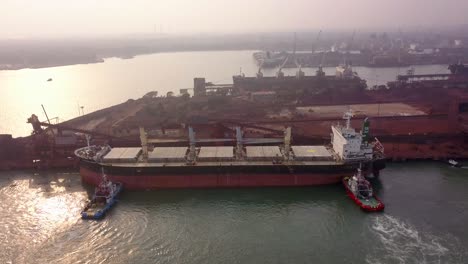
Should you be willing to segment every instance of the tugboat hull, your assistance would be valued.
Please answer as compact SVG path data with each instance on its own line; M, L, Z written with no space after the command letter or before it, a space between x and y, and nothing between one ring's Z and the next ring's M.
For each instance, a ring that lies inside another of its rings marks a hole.
M351 190L349 187L348 183L349 177L345 177L342 181L346 191L347 195L363 210L367 212L374 212L383 211L385 207L383 203L377 196L373 195L370 199L366 200L361 199L356 196Z
M116 198L119 193L121 192L122 188L122 184L120 183L115 183L116 185L116 189L109 200L107 201L100 201L97 197L93 197L93 199L89 202L81 213L82 219L86 219L97 220L102 219L105 215L113 206L116 202Z

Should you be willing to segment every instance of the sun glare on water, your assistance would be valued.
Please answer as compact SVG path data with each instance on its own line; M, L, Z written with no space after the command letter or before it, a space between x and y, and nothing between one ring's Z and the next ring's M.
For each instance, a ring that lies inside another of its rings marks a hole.
M54 196L56 197L47 198L36 205L36 212L40 219L44 219L47 223L56 222L60 222L64 220L68 219L73 216L73 212L70 210L69 206L63 197L59 196Z

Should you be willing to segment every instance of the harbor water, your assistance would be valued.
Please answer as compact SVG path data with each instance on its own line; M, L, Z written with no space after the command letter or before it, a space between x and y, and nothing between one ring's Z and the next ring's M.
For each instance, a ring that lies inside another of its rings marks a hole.
M411 163L391 164L374 183L377 193L387 206L384 213L367 214L361 211L345 194L344 188L340 185L294 188L213 189L124 192L117 205L103 221L82 221L79 214L92 192L92 188L82 184L78 173L51 171L46 172L22 171L0 172L0 263L468 263L468 168L457 169L437 162L415 162ZM33 113L46 120L40 104L45 106L50 118L57 117L61 121L77 117L81 108L87 113L140 97L151 91L158 91L162 96L171 90L177 94L180 88L193 88L193 77L204 77L213 83L232 83L232 76L241 72L253 76L258 69L252 57L252 51L218 51L214 52L185 52L147 55L128 60L108 59L105 63L0 72L0 134L12 134L16 137L29 135L32 129L25 121ZM394 80L397 75L406 73L407 68L374 68L354 67L355 71L371 86ZM433 73L447 73L447 65L416 66L416 74ZM274 76L276 69L263 70L265 76ZM284 69L285 75L294 75L297 69ZM303 69L306 74L315 74L315 68ZM325 68L326 74L334 74L334 68Z
M124 60L116 58L107 59L104 63L45 68L41 69L26 69L14 71L0 71L0 134L12 134L16 137L30 135L32 128L25 120L34 113L43 121L47 120L40 105L46 108L49 118L58 117L59 121L67 120L78 116L82 105L85 113L91 112L133 99L139 98L151 91L157 91L161 95L165 95L170 91L178 94L180 88L193 88L193 77L205 77L207 81L215 83L232 83L232 76L241 72L248 76L255 76L258 69L252 56L254 51L213 51L211 52L190 52L166 53L138 56L133 59ZM405 74L409 67L395 68L376 68L354 67L355 71L366 80L369 87L386 83L394 80L398 74ZM415 66L415 74L448 73L447 65ZM264 76L274 76L278 69L264 69ZM283 69L284 74L294 76L298 69ZM303 71L308 75L314 75L317 68L304 68ZM335 74L335 68L323 68L327 74ZM56 118L51 121L56 123Z
M450 167L444 163L430 162L391 163L373 183L377 193L387 206L383 213L363 213L346 195L342 185L294 188L199 189L185 190L168 190L133 192L124 191L117 204L103 221L80 220L80 211L91 193L91 187L82 185L78 174L71 172L24 172L16 171L0 173L0 263L468 263L468 169Z

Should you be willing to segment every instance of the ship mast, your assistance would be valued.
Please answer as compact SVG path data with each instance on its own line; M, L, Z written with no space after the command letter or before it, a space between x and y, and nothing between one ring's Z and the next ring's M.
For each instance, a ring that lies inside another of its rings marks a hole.
M195 133L192 127L190 125L189 127L189 148L188 159L191 161L195 161L196 153L196 144Z
M297 46L297 37L295 32L294 34L294 41L293 56L294 62L298 70L296 73L296 77L299 78L303 77L304 76L304 72L302 70L302 65L298 62L296 54Z
M344 119L346 120L346 129L349 129L350 127L351 117L353 117L353 114L351 109L348 110L348 111L344 113L343 118Z
M348 61L348 55L349 57L351 47L355 37L356 31L353 31L353 33L349 42L346 48L347 48L346 51L344 61L345 67L349 64Z
M145 162L148 160L148 142L147 135L145 131L144 127L139 127L140 133L140 137L142 149L142 157Z
M242 132L240 127L236 127L236 158L238 159L242 159L243 155L243 151Z
M90 145L91 135L87 134L85 134L85 138L87 143L87 147L90 148Z
M288 60L289 56L288 54L287 54L284 61L283 62L280 66L276 74L277 79L278 78L280 78L284 77L284 73L282 72L282 68L284 67Z
M315 42L312 46L312 55L314 55L317 48L320 36L322 32L322 30L320 30L317 35L316 40L315 38Z
M284 154L287 160L289 160L290 153L291 149L291 127L287 127L285 130L284 137Z

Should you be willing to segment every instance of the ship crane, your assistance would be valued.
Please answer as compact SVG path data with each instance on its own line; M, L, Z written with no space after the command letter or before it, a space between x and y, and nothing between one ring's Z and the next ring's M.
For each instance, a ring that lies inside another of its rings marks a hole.
M258 71L256 75L257 78L262 78L263 76L262 68L263 66L264 61L261 61L259 65Z
M150 144L154 144L159 142L159 140L157 139L149 139L144 127L139 127L140 133L140 138L142 149L142 158L144 162L148 161L148 153ZM189 151L187 157L188 162L193 163L195 163L197 154L196 151L196 145L197 141L195 137L195 133L192 127L190 125L188 129L189 137Z
M324 77L325 75L325 73L322 66L325 58L326 53L327 52L323 50L322 53L322 57L321 55L319 66L317 71L316 72L316 76L319 77ZM322 30L320 30L317 35L315 42L312 48L311 62L312 62L316 49L318 45Z
M353 43L355 37L356 31L353 31L353 33L349 42L346 46L346 54L345 52L344 63L346 67L349 64L347 60L350 53L350 49Z
M192 127L189 127L189 149L188 160L194 162L195 162L196 156L196 144L195 133Z
M319 68L317 72L317 76L325 76L325 74L323 70L323 66L324 62L327 52L325 51L324 51L322 53L321 59L319 64Z
M402 65L401 55L403 47L404 49L404 45L403 38L401 28L398 29L399 33L399 38L398 55L398 64Z
M242 137L242 132L240 127L236 127L236 148L235 152L237 160L238 159L242 159L244 155Z
M312 46L312 55L314 55L318 45L320 36L321 36L322 31L321 29L318 33L314 43Z
M244 150L244 144L251 144L266 143L261 139L243 139L243 134L241 129L242 128L238 126L234 129L236 129L236 146L235 151L236 159L240 160L244 158L245 155ZM284 132L284 156L286 160L290 160L291 146L291 127L287 127ZM274 141L280 142L280 139L273 140Z
M280 66L276 74L277 79L278 78L280 78L284 77L284 73L282 70L283 68L286 64L290 56L291 55L287 53L285 58L283 62ZM292 55L295 63L299 68L296 58L296 33L294 33L294 42L293 53ZM298 76L301 71L303 75L303 73L301 69L299 69Z
M283 78L284 76L284 72L282 70L283 66L284 67L288 60L289 56L286 56L284 61L283 62L280 66L276 74L276 77L279 78Z
M303 76L305 75L304 72L302 70L302 65L298 62L296 54L297 44L297 40L296 33L294 33L294 44L293 55L294 62L298 70L296 73L296 77L299 78L305 77Z
M291 145L291 127L287 127L285 130L284 134L284 155L287 161L288 160L290 159Z
M337 67L336 69L337 69L336 73L337 77L345 79L350 79L354 77L356 75L355 74L352 69L351 63L348 62L348 56L350 53L350 48L353 42L355 34L355 31L354 31L350 40L348 44L347 43L346 51L344 57L344 64Z
M298 67L298 71L296 73L296 77L299 79L305 76L305 74L302 70L302 65L299 64L297 67Z

